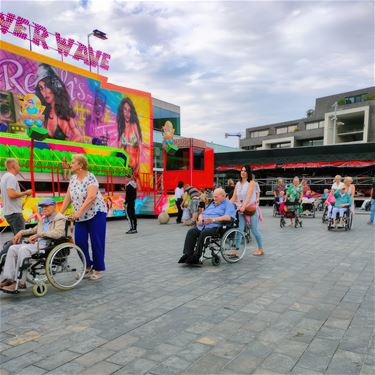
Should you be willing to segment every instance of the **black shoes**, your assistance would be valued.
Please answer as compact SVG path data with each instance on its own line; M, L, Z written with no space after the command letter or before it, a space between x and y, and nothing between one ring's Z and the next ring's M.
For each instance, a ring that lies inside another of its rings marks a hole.
M125 233L127 234L134 234L138 233L136 229L130 229L130 230Z
M189 255L185 254L179 259L178 263L185 263L188 258L188 256Z

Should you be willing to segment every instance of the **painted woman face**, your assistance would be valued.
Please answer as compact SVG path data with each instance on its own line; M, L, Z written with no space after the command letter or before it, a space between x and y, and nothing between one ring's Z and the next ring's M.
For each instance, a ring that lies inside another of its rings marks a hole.
M54 94L52 90L46 85L45 81L41 80L38 84L38 89L39 87L40 92L46 103L51 104L53 101L54 103Z
M131 108L129 104L127 103L125 103L123 107L123 112L125 120L125 122L130 122L131 114Z

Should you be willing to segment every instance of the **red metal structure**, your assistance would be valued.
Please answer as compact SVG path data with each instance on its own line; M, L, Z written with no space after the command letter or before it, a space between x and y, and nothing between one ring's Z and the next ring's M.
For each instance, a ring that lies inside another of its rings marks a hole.
M175 153L171 154L164 151L164 170L163 175L164 189L164 193L174 190L180 180L181 181L199 189L208 188L213 188L214 184L214 149L207 147L204 141L191 138L183 138L181 139L175 139L174 144L179 148Z

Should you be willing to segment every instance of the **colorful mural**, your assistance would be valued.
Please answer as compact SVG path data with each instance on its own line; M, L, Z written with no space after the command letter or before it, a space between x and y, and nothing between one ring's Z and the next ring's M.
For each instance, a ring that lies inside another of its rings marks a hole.
M0 132L7 133L25 134L29 126L46 127L50 139L123 148L130 156L129 165L135 173L152 173L152 117L151 94L144 92L125 88L107 83L105 78L40 55L19 49L1 41L0 58Z

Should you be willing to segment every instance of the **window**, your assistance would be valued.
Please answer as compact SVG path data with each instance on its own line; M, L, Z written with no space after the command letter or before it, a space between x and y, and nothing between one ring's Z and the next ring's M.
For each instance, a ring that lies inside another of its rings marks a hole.
M193 166L194 170L204 170L204 150L202 149L194 148L193 151Z
M290 125L292 126L288 126L288 133L290 133L295 132L298 128L298 126L296 125Z
M250 138L255 138L264 137L269 135L269 130L267 129L268 130L264 130L254 131L250 133Z
M320 128L324 128L324 121L318 121L320 122L316 122L308 123L306 125L306 130L311 130Z
M168 154L166 154L167 160L166 165L166 169L169 170L188 170L189 168L189 149L178 149L174 155Z
M361 102L367 100L368 94L360 94L362 95L358 95L345 97L345 104L352 104Z
M286 127L282 127L280 128L276 128L276 134L284 134L288 132L288 128Z
M316 139L304 140L301 142L301 146L322 146L323 144L323 138L318 138Z
M271 144L271 148L273 149L278 148L289 148L291 147L291 143L289 142L281 142L283 143L279 143Z

